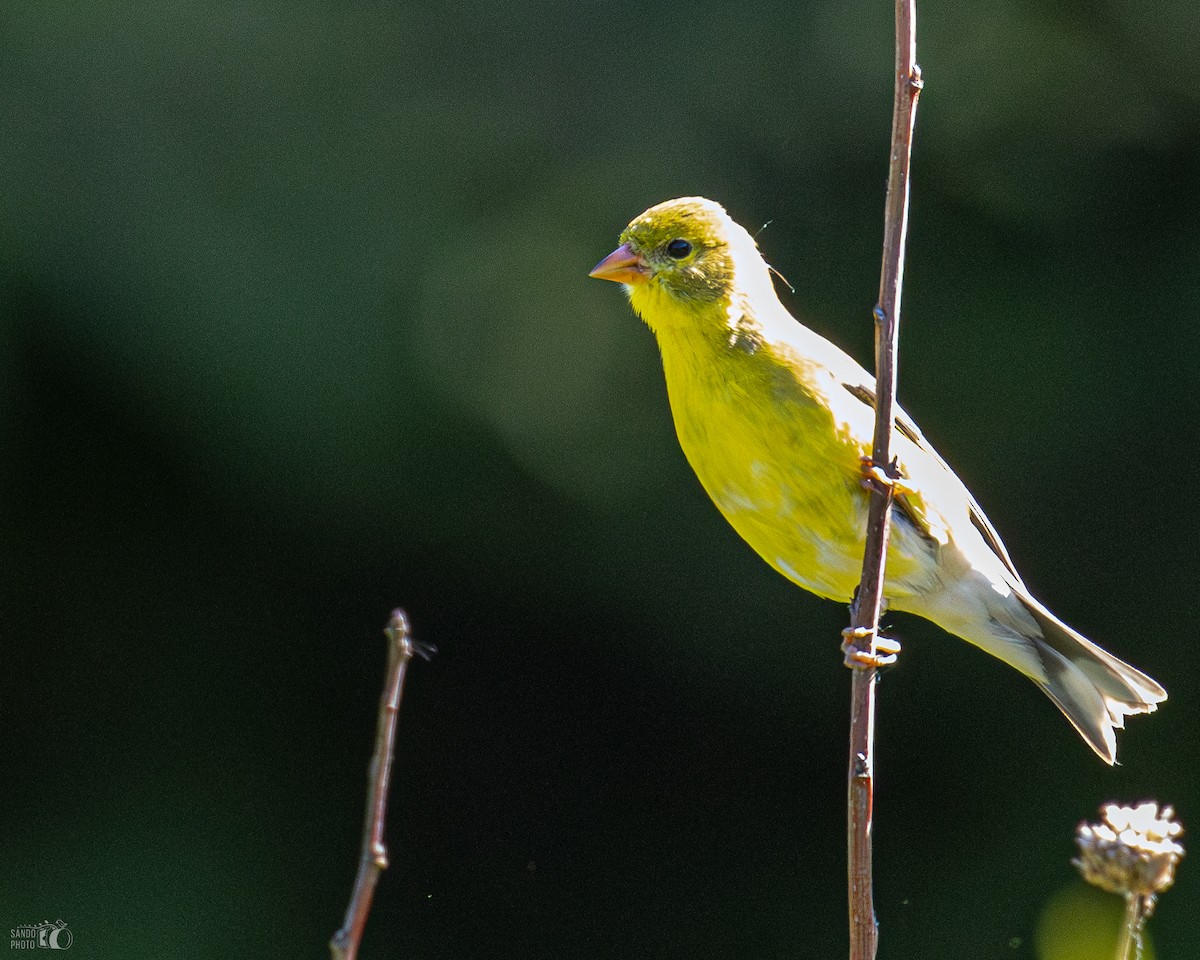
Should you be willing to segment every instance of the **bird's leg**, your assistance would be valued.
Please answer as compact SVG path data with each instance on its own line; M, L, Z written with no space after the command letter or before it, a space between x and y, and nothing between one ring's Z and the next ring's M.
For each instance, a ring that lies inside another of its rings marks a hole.
M853 669L881 668L895 663L901 648L900 643L893 639L879 635L877 631L869 627L848 627L841 632L844 638L841 648L844 654L844 665ZM869 638L874 641L865 650L860 647L858 642Z
M859 595L861 588L861 583L855 585L852 595L851 603L849 604L848 608L851 619L855 618L857 614L857 607ZM880 598L880 614L881 616L889 610L889 599L885 596Z
M862 483L864 487L880 492L889 487L896 496L917 493L917 488L900 476L897 461L893 460L890 465L886 468L875 462L871 456L865 455L860 457L861 470L863 475Z

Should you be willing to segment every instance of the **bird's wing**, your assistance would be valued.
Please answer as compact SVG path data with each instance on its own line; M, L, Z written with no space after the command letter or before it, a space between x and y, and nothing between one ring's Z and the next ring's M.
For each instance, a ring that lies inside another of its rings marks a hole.
M896 408L895 429L917 447L960 485L967 501L970 520L987 545L1002 563L1017 585L1024 587L1022 579L998 533L970 492L958 479L951 468L923 435L913 420L902 409ZM853 396L874 409L876 402L876 395L873 384L843 381L844 388Z

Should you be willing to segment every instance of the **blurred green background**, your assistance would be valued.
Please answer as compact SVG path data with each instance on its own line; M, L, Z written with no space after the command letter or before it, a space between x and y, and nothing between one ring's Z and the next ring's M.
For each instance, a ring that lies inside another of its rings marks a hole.
M438 657L411 670L388 830L393 864L380 885L363 956L423 958L825 958L844 954L844 775L848 680L837 645L847 611L790 587L740 542L707 501L674 441L654 343L615 287L585 277L628 220L653 202L685 193L715 197L746 225L796 289L783 300L815 328L869 363L891 107L892 6L865 2L509 4L191 3L7 3L0 15L0 384L4 553L0 926L65 919L79 957L320 957L342 914L354 871L389 609L401 604ZM1104 801L1157 797L1200 825L1198 666L1191 660L1197 563L1194 500L1200 348L1200 7L1186 0L927 2L920 7L919 59L928 80L918 123L900 397L983 502L1033 588L1060 615L1164 682L1172 700L1122 736L1122 767L1104 768L1049 702L1018 674L918 620L890 619L906 651L882 683L876 851L883 958L1032 957L1042 907L1072 884L1072 829ZM1187 861L1149 926L1160 958L1192 956L1200 940L1199 877Z

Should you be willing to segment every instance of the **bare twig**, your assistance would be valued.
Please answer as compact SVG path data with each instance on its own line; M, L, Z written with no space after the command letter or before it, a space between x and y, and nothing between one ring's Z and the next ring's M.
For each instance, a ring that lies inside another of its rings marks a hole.
M407 665L416 650L405 613L396 608L384 632L388 640L388 662L384 686L380 701L375 746L368 773L368 789L362 845L358 873L342 927L331 938L330 947L333 960L355 960L359 948L379 876L388 865L387 852L384 841L384 827L397 720Z
M862 579L853 608L847 663L853 667L847 811L850 960L874 960L879 934L873 906L872 869L873 746L878 629L884 594L884 578L893 491L888 483L875 484L868 521ZM891 450L897 379L896 367L902 282L909 199L909 166L917 100L922 84L919 67L915 64L915 0L896 0L895 94L879 300L874 311L876 330L876 415L872 460L888 476L895 476Z

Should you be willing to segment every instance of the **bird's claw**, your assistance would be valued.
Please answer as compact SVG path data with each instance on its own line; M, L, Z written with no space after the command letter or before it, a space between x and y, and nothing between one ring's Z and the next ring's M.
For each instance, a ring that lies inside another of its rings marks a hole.
M877 669L894 664L901 649L900 643L894 639L879 635L877 631L869 627L848 627L841 632L844 638L841 648L844 654L844 665L852 669ZM866 650L859 646L857 642L869 638L874 641Z
M895 496L910 495L917 493L917 488L898 475L897 463L893 460L890 466L886 468L874 461L871 456L860 456L861 469L863 476L863 485L868 488L880 492L890 488Z

